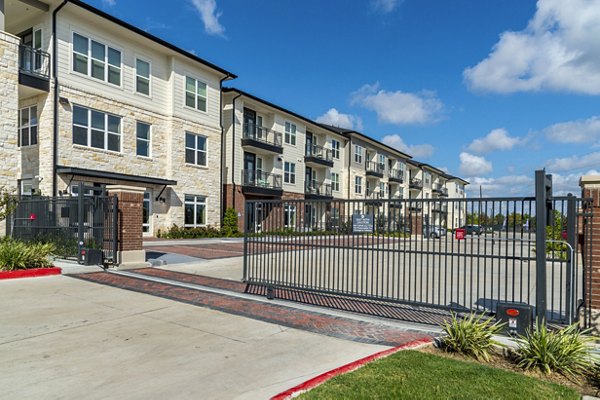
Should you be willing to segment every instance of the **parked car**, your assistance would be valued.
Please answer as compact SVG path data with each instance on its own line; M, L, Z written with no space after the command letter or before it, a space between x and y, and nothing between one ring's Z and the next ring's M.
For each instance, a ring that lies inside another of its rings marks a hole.
M440 238L447 235L447 230L444 228L440 226L436 225L424 225L423 228L423 236L428 237L433 239Z
M481 235L484 231L481 226L477 225L466 225L456 229L464 229L466 234L469 235Z

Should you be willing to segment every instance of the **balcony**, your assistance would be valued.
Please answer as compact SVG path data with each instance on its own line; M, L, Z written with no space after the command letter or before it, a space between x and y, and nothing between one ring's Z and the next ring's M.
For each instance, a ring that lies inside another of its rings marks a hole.
M282 137L281 133L259 126L252 124L244 124L243 129L242 142L242 146L252 148L258 152L264 152L278 154L283 154Z
M403 177L404 172L401 170L395 169L391 169L389 172L388 178L391 184L392 182L402 184L404 180Z
M19 47L19 84L38 90L34 94L41 92L49 92L50 70L50 57L49 53L43 51L29 46L21 45Z
M433 204L429 207L431 207L431 211L432 213L447 214L447 204Z
M313 144L311 145L307 144L306 146L305 163L320 166L333 167L333 159L331 150L319 145Z
M333 197L332 192L332 188L331 184L326 184L322 182L312 181L307 181L305 184L305 199L332 199Z
M422 190L423 186L423 184L421 180L416 178L411 178L409 184L409 189L414 190Z
M265 196L277 197L281 196L283 192L282 185L282 176L279 174L273 174L258 170L242 170L242 193Z
M408 205L408 209L412 212L420 213L422 211L423 207L423 202L421 201L410 201Z
M379 163L375 162L367 162L366 165L366 175L379 178L383 178L384 173L385 169L385 166Z
M438 183L435 183L433 186L433 192L437 194L438 194L439 197L448 197L448 190L442 185Z
M392 208L402 209L404 200L402 196L396 195L390 195L389 198L389 207Z
M383 200L385 200L385 195L383 192L379 191L367 191L365 199L365 204L370 205L381 205L383 204Z

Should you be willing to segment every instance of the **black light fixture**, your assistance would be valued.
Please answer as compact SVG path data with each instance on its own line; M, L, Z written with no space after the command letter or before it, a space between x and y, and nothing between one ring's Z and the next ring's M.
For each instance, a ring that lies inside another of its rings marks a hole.
M70 103L68 99L69 98L64 97L60 97L59 100L59 102L61 105L68 106Z

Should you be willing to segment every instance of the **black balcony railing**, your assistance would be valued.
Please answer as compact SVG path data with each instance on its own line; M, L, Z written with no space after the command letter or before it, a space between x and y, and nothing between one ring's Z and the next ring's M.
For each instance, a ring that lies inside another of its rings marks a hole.
M328 197L332 197L332 188L331 184L326 184L322 182L312 181L306 181L305 186L305 192L307 195L311 195Z
M421 189L423 188L423 184L421 180L416 178L411 178L409 185L410 188L413 189Z
M369 190L366 194L366 199L374 200L383 199L385 198L385 196L384 192L380 191L373 190Z
M434 183L433 187L433 191L441 196L448 196L448 190L442 185L438 183Z
M30 46L20 45L19 48L19 72L44 79L49 79L50 73L49 64L50 66L50 54L40 49L36 49Z
M282 189L282 176L279 174L268 173L260 170L242 170L242 182L243 186L248 186L267 189Z
M373 173L382 176L385 170L385 166L382 164L375 162L367 162L366 165L366 172L369 173Z
M264 127L253 124L244 124L243 131L243 139L248 139L253 140L267 144L273 146L282 147L282 133L268 129Z
M392 169L390 170L389 171L389 178L390 180L402 183L403 181L404 175L404 171L396 169Z
M317 159L321 159L327 162L333 162L333 159L331 150L319 145L315 144L306 144L306 157Z

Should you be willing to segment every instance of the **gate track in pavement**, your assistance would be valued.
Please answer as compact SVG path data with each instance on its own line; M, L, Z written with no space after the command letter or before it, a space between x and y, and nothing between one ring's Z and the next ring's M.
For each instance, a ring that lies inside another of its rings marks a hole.
M119 288L161 297L172 300L267 322L351 341L388 346L397 346L420 339L431 338L430 334L402 329L382 323L364 321L319 313L276 304L272 304L200 290L151 281L140 278L105 272L69 275L75 278ZM257 292L252 286L238 282L149 268L135 271L134 273L170 279L242 293Z

